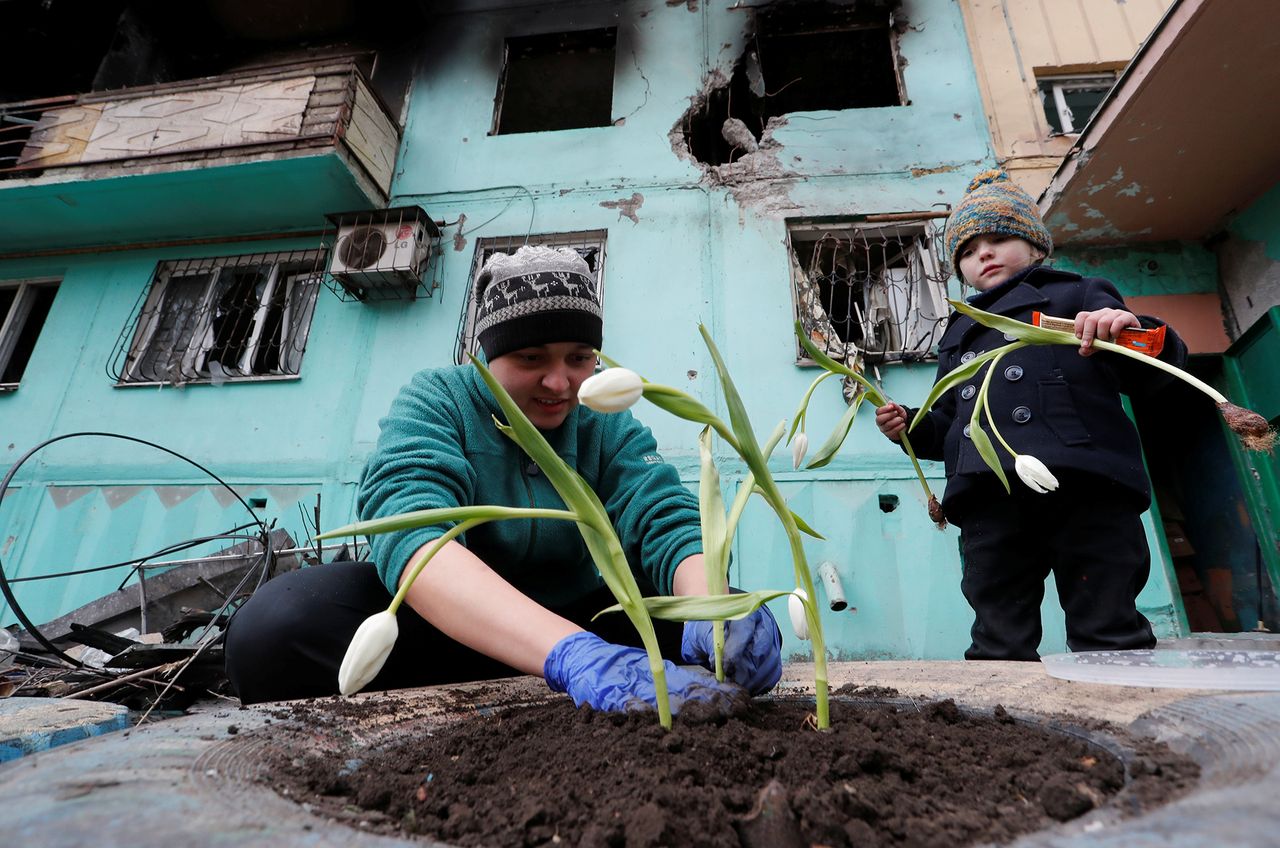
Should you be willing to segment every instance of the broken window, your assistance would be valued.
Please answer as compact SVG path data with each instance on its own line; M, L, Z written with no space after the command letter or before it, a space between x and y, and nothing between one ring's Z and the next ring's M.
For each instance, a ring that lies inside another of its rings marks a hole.
M615 56L616 28L509 38L506 43L506 55L495 101L495 112L492 134L509 134L607 126L611 124Z
M839 362L859 357L870 363L925 360L934 356L934 348L946 325L948 275L941 269L941 231L930 221L878 224L864 220L838 223L789 222L788 235L796 312L810 338Z
M585 261L596 280L598 297L602 306L604 298L604 267L606 230L596 230L583 232L490 238L478 239L459 329L456 351L456 361L460 364L466 364L468 355L476 353L479 349L474 329L476 313L475 286L484 263L495 253L513 254L521 247L527 245L540 245L557 248L570 248L577 252Z
M238 379L297 376L305 347L321 277L321 255L315 251L296 252L162 262L129 323L122 331L110 371L119 384L138 384L207 382L215 384Z
M842 110L903 105L907 102L902 88L897 51L897 38L904 21L893 12L897 4L888 0L867 0L853 5L813 2L779 3L755 10L752 32L728 82L698 100L685 116L684 134L693 158L710 165L726 164L753 152L771 118L799 111Z
M20 282L0 282L0 392L18 388L58 289L58 281L24 281Z
M1115 83L1116 77L1114 72L1100 74L1038 77L1037 81L1046 117L1053 135L1078 133L1083 129Z

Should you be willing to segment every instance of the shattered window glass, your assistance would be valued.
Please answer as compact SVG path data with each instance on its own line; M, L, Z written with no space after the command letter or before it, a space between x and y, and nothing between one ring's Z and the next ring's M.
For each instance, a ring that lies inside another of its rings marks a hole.
M58 282L22 282L0 284L0 390L16 389L22 379L38 338L44 325L58 289Z
M314 251L163 262L117 345L110 373L120 384L205 382L219 384L228 380L298 375L320 281L320 254Z
M1042 77L1037 81L1046 118L1052 134L1080 133L1104 100L1114 84L1116 77L1114 72L1102 75Z
M478 239L455 348L455 362L465 364L468 360L468 354L474 354L479 350L474 331L476 305L474 299L474 287L485 262L495 253L512 254L522 246L535 245L572 249L582 257L596 278L598 295L602 306L605 298L604 277L606 230L581 232L488 238Z
M797 316L814 342L837 361L861 360L869 363L919 361L935 357L934 349L944 329L947 315L947 276L939 262L941 233L932 221L884 226L863 223L825 224L794 222L789 224L790 255Z

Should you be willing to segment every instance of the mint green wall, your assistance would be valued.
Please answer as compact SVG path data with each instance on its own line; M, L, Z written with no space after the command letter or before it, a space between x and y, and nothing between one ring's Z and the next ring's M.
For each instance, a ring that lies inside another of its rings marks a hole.
M902 8L912 25L899 40L909 106L791 115L773 133L776 160L736 168L734 186L717 186L673 146L670 133L710 72L728 73L743 47L746 14L727 0L685 6L645 0L450 13L447 5L424 38L393 189L393 203L420 203L435 219L466 224L446 228L437 273L441 286L430 301L348 304L322 293L299 381L157 389L113 389L103 369L120 329L159 259L242 252L234 245L202 252L137 252L0 267L0 279L61 274L65 281L20 391L0 398L0 459L10 460L44 437L81 428L112 429L156 440L208 464L233 482L271 498L267 511L296 529L295 493L305 503L320 490L329 527L350 517L353 482L394 393L418 368L450 363L477 238L606 228L606 351L653 380L686 388L719 410L720 396L696 323L706 322L728 361L760 434L789 416L816 371L795 366L785 217L928 210L960 196L971 175L994 161L959 12L952 0L907 0ZM794 472L782 450L773 464L796 509L828 538L808 544L812 562L835 561L855 611L829 615L829 645L841 657L958 658L966 646L970 614L960 594L956 529L934 530L909 464L865 414L837 459L821 472ZM55 555L32 538L66 533L56 553L94 563L141 552L135 529L173 518L171 541L236 523L238 507L210 508L211 490L192 495L193 505L164 508L165 488L147 490L111 512L108 486L208 483L174 464L108 444L62 444L0 510L5 567L36 572ZM504 36L615 25L619 27L612 127L489 137ZM735 546L735 582L743 586L788 588L794 583L784 540L774 521L753 504ZM692 485L696 477L696 427L650 409L640 409L664 452ZM933 378L932 365L881 368L886 392L908 404L922 400ZM816 396L808 417L810 437L819 444L844 408L835 385L827 384ZM61 510L43 485L47 480L98 488ZM1061 615L1049 593L1044 651L1063 650ZM640 194L634 221L605 205ZM722 469L731 488L742 470L726 458ZM789 655L808 651L784 626ZM942 466L927 462L926 473L940 491ZM899 497L896 511L881 512L880 494ZM74 542L71 516L93 533ZM245 246L244 252L283 248L283 244Z

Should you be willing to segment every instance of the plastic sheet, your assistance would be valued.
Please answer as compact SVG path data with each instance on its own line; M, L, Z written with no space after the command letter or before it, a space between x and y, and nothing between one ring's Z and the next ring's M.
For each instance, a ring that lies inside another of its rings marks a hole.
M1074 681L1126 686L1247 691L1280 691L1280 651L1215 650L1150 650L1082 652L1044 656L1041 660L1047 672L1053 677Z

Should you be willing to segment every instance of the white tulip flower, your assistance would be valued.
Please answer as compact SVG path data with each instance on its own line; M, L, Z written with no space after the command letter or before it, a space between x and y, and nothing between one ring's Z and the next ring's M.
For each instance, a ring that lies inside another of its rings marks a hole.
M589 408L602 413L615 413L623 411L634 405L643 394L643 382L640 376L631 370L623 368L611 368L587 378L579 388L578 395L579 401Z
M796 470L800 469L808 449L808 438L806 433L800 432L795 438L792 443L792 450L793 466Z
M788 598L788 609L793 630L799 639L806 640L810 639L809 629L804 600L807 600L807 594L802 588L797 588Z
M1030 455L1022 454L1015 457L1015 470L1020 479L1030 488L1038 493L1045 493L1056 490L1059 486L1059 482L1042 461Z
M385 663L398 637L398 624L395 614L385 610L365 619L355 633L341 663L338 676L339 690L343 695L349 695L359 691L375 678Z

